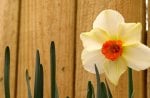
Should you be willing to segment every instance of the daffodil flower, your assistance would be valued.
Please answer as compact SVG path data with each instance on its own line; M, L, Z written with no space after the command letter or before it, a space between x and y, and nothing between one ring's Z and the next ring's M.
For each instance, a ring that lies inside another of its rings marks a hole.
M141 35L142 27L141 23L125 23L123 16L118 12L110 9L102 11L99 15L98 15L93 24L93 29L89 32L87 32L81 33L80 37L82 41L84 49L83 48L82 54L81 56L83 65L85 69L86 70L92 73L95 73L95 67L93 66L97 65L98 71L99 69L100 74L105 73L105 75L106 75L112 84L117 85L120 77L127 69L129 67L137 71L143 70L147 69L150 65L150 48L141 43Z

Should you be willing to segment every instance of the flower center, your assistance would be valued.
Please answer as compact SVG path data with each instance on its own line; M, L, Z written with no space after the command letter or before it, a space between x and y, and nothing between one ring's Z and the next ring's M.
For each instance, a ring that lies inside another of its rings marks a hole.
M115 60L122 55L122 50L123 52L122 45L122 41L120 40L108 40L110 41L106 41L103 45L102 48L102 52L105 56L107 59L114 61Z

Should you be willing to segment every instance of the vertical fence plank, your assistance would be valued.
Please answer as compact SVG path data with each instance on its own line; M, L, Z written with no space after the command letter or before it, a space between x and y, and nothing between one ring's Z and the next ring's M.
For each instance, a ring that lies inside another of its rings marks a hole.
M148 26L147 39L147 43L150 48L150 1L148 0L147 0L148 2L147 1L148 5L147 3L148 7L147 5L148 9L147 7L148 17L147 16L148 19ZM147 74L147 98L150 98L150 69L148 69Z
M125 17L127 23L128 22L141 22L143 25L143 32L146 32L145 31L145 0L92 0L78 0L77 15L77 25L76 44L77 48L76 49L77 53L76 60L76 77L75 94L75 98L86 98L86 94L87 82L88 80L92 80L94 83L95 85L95 75L91 74L84 70L81 63L81 59L80 59L82 47L80 38L79 37L80 33L86 31L90 31L92 28L92 24L95 18L99 12L107 8L109 8L117 10ZM146 98L146 92L144 86L145 88L146 84L144 81L145 79L144 75L144 72L134 72L134 84L135 98ZM127 98L127 73L125 73L121 78L119 82L118 86L114 87L113 85L109 83L110 86L113 94L114 98ZM144 40L145 34L143 33L143 42L145 42Z
M11 55L10 60L11 61L10 66L10 92L11 90L10 94L11 98L15 98L15 92L16 88L15 86L16 74L16 60L17 60L16 56L17 44L18 28L18 12L19 0L1 0L0 3L0 98L5 98L4 93L4 58L5 50L6 46L9 46L11 51Z
M34 79L35 63L35 59L36 49L39 49L41 58L41 63L43 64L44 70L44 98L50 98L50 54L49 56L50 43L53 39L55 41L56 45L57 72L57 83L58 85L60 98L64 98L67 96L73 97L73 88L74 58L74 39L75 9L75 1L73 0L64 0L66 1L60 0L22 0L21 11L21 23L19 43L19 50L18 79L18 83L17 98L27 98L27 88L25 78L25 70L27 69L29 70L29 74L31 78L30 82L32 90L32 95L33 93Z

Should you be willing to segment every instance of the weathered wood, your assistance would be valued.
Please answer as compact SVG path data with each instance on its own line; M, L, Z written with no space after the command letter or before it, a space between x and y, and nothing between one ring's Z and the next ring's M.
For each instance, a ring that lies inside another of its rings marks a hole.
M89 73L83 69L81 62L81 52L83 48L81 44L81 41L79 37L80 33L86 31L90 31L92 28L92 24L94 20L99 13L101 11L107 8L109 8L117 10L124 16L127 22L141 22L143 25L143 31L144 33L145 31L145 1L143 0L78 0L77 15L77 21L76 44L76 49L77 53L76 60L76 79L75 84L76 82L75 89L75 98L86 98L87 84L88 82L86 81L91 80L94 82L95 85L95 75ZM146 98L146 93L145 89L146 85L146 82L144 81L146 77L144 77L144 72L134 72L134 86L135 98ZM127 98L127 73L125 73L120 79L118 86L114 87L113 85L109 83L110 87L111 87L112 93L114 98ZM143 41L144 43L145 34L143 33Z
M150 2L149 0L146 1L149 1L148 3L148 7L147 5L148 9L147 7L148 17L147 16L148 19L148 26L147 39L147 43L150 48ZM150 98L150 69L148 69L147 74L147 98Z
M15 92L16 88L15 87L16 83L15 85L16 77L16 65L17 57L16 59L17 54L16 52L17 48L17 44L18 30L18 12L19 0L1 0L0 3L0 98L5 98L4 91L4 58L5 50L6 46L9 46L11 51L10 61L11 59L10 68L10 92L11 90L10 94L11 98L15 98Z
M67 96L73 97L73 93L74 69L74 42L75 14L75 1L73 0L64 0L66 1L60 0L22 0L21 11L21 23L19 43L19 47L18 78L18 83L17 98L27 98L27 88L25 78L25 70L28 69L31 80L30 82L32 90L32 95L33 93L34 79L35 63L35 59L36 49L39 49L41 58L41 63L43 64L44 70L44 98L50 98L50 50L49 52L50 47L50 43L53 39L54 40L56 44L57 74L57 83L58 85L60 98L64 98Z

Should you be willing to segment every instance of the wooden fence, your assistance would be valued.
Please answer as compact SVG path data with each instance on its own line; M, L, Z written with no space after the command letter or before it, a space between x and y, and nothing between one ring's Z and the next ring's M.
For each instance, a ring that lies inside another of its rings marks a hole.
M150 45L150 34L146 32L146 5L145 0L1 0L0 3L0 66L0 98L4 98L4 87L3 83L4 55L5 47L10 45L11 55L11 70L10 74L11 98L27 98L27 88L25 78L25 72L28 68L31 79L30 84L31 82L32 94L33 92L34 81L35 59L36 49L39 49L41 56L41 62L44 66L44 98L50 98L50 77L49 79L50 70L49 49L51 40L54 40L56 44L57 58L57 82L59 90L60 98L65 98L66 96L70 96L70 98L86 98L87 84L88 80L90 80L95 84L95 75L89 73L84 70L82 66L80 57L82 48L81 42L79 38L80 33L84 31L89 31L92 27L92 23L95 18L99 12L105 9L109 8L117 10L124 16L127 22L141 22L143 25L143 43ZM146 72L134 72L134 86L135 98L150 98L150 69ZM113 85L109 83L113 94L114 98L127 98L127 72L121 78L118 86L114 87ZM149 21L150 24L150 18Z

